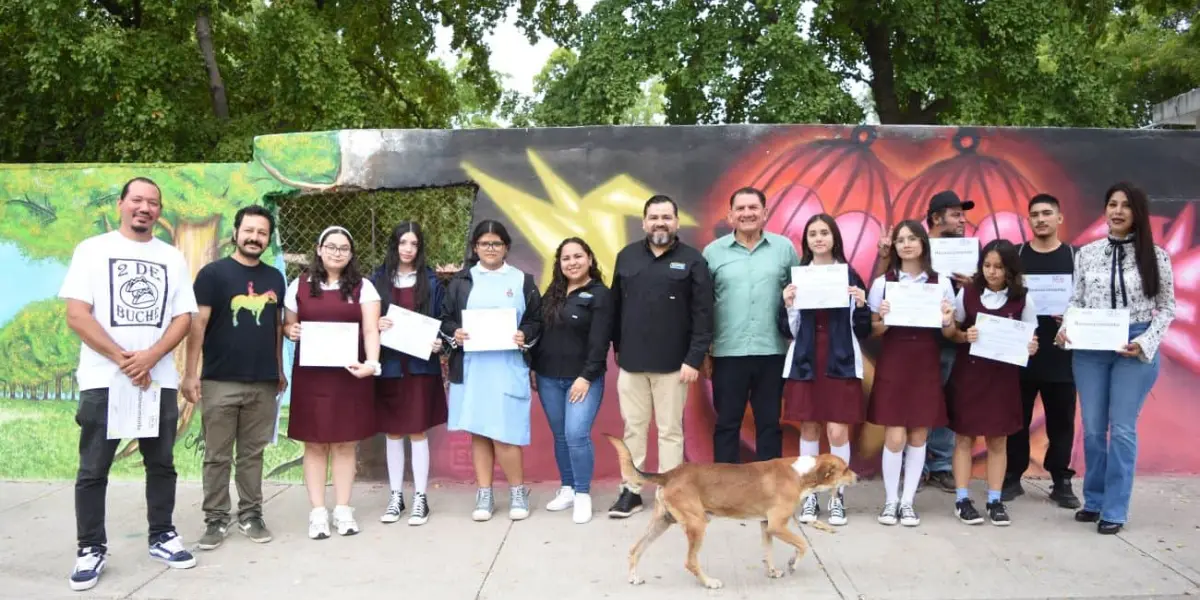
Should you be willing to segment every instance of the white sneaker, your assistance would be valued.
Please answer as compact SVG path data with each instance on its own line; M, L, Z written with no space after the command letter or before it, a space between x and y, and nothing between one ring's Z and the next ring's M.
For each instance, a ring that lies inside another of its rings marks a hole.
M310 512L308 533L310 538L316 540L330 538L329 514L326 508L315 508Z
M578 524L583 524L589 522L592 518L592 501L589 493L579 493L574 495L574 500L573 521Z
M340 505L335 507L334 512L334 523L339 534L343 536L353 535L359 533L359 527L353 515L353 510L350 506Z
M573 506L575 501L575 494L573 488L564 486L557 491L554 497L546 506L547 511L555 512L564 510Z

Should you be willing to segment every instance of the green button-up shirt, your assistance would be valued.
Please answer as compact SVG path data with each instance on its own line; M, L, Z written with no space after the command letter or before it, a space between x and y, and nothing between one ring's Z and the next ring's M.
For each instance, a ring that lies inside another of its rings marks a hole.
M788 342L779 331L775 321L782 302L782 290L790 281L790 267L801 265L796 250L789 238L764 231L762 238L752 250L736 241L734 234L728 234L708 244L703 251L714 284L715 302L713 357L786 354Z

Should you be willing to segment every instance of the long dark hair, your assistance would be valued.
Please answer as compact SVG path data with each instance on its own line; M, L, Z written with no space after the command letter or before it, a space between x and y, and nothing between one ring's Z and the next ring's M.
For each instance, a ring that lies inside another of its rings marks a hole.
M394 228L389 238L384 264L384 273L389 287L395 279L401 262L398 247L402 236L407 233L413 233L417 239L417 251L413 261L413 268L416 275L416 282L414 286L415 303L421 313L427 312L430 298L429 280L426 274L426 264L425 239L420 225L414 221L401 221Z
M813 253L808 244L807 236L809 228L816 222L820 221L826 224L830 229L833 239L833 244L831 253L835 261L839 263L848 263L844 255L843 242L839 227L833 217L825 213L821 213L812 216L804 226L801 244L802 255L800 261L801 265L807 265L811 263L814 257Z
M1014 300L1022 299L1026 294L1026 289L1023 284L1023 272L1016 246L1004 239L994 239L986 244L980 252L976 271L972 279L972 284L981 294L983 290L988 289L986 279L983 273L983 265L986 258L991 252L996 252L999 257L1005 272L1005 282L1008 298Z
M551 326L558 323L560 310L565 302L567 294L568 282L561 266L561 258L565 245L573 243L579 245L591 261L591 266L588 271L588 276L593 280L603 283L602 274L591 247L583 240L577 237L570 237L563 240L556 249L554 261L554 266L551 282L544 296L542 304L544 321Z
M319 238L315 247L308 266L302 274L306 274L311 278L309 283L310 297L318 297L321 293L321 284L327 280L328 274L319 255L319 249L330 235L337 233L345 234L350 246L350 257L339 279L339 288L343 299L349 301L354 298L354 290L362 282L362 276L357 260L353 238L345 228L335 226L327 229Z
M899 256L896 246L896 240L901 229L907 228L920 240L922 252L919 260L922 268L926 273L932 275L933 271L931 261L931 246L927 231L919 221L910 219L901 221L895 225L890 235L891 243L889 254L888 270L899 273L902 265L902 260Z
M497 220L485 219L479 223L473 230L469 243L469 259L468 257L466 268L474 267L480 260L475 247L479 240L487 233L492 233L498 236L507 248L511 249L512 243L512 239L504 225Z
M1144 191L1128 182L1123 181L1115 184L1106 191L1104 198L1106 206L1115 192L1123 192L1128 199L1133 218L1133 242L1135 257L1142 283L1143 292L1148 299L1157 296L1160 288L1160 279L1152 230L1150 226L1149 203L1148 197Z

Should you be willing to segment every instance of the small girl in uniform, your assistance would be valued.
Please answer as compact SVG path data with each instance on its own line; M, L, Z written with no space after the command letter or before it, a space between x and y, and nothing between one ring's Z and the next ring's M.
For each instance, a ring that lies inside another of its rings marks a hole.
M912 505L924 465L927 436L931 428L947 425L946 404L941 379L939 337L951 333L954 295L948 278L940 277L932 269L928 234L919 221L905 219L892 230L888 270L874 281L868 295L868 305L872 308L872 334L883 337L865 420L885 427L885 446L882 452L882 468L886 494L885 504L877 519L884 525L918 526L921 520ZM907 282L937 285L942 291L942 329L885 325L882 320L891 310L885 295L886 282ZM901 468L904 472L903 496L899 494Z
M376 380L376 408L379 431L386 436L386 454L391 492L388 505L380 520L385 523L397 522L405 508L402 489L405 465L404 436L411 439L414 486L413 504L408 523L413 526L426 524L430 511L426 494L430 462L428 431L447 422L448 412L439 356L443 343L439 333L432 345L429 359L418 358L381 346L382 375ZM431 317L440 319L443 288L434 270L426 265L425 239L418 223L406 221L398 224L391 234L384 265L373 274L372 280L381 298L390 304ZM389 330L394 324L387 316L380 316L379 325L380 332ZM388 313L385 304L381 313Z
M828 435L831 453L850 463L849 427L864 420L863 361L859 340L867 338L871 333L870 311L866 306L865 283L845 259L841 234L835 220L827 214L816 214L805 224L800 265L846 264L848 271L846 306L832 309L793 309L797 289L790 283L783 291L784 306L781 327L785 336L794 339L785 361L782 415L785 419L801 422L800 456L819 455L821 430L824 425ZM844 504L844 489L840 488L830 495L828 523L842 526L847 522ZM814 493L805 500L799 519L803 524L816 521L820 512L818 496Z
M1020 366L970 355L970 346L978 340L977 317L981 314L1022 321L1037 328L1037 313L1032 298L1027 295L1016 247L1006 240L998 239L990 242L982 249L976 273L957 295L951 339L959 344L950 379L950 429L956 433L953 467L957 497L954 513L962 522L973 525L982 523L983 519L969 498L968 489L972 468L972 451L977 436L985 437L987 448L987 477L988 491L986 509L993 525L1004 526L1010 524L1010 518L1000 497L1007 463L1007 436L1020 430L1024 420L1020 386ZM1027 346L1030 356L1037 351L1037 339L1034 335Z

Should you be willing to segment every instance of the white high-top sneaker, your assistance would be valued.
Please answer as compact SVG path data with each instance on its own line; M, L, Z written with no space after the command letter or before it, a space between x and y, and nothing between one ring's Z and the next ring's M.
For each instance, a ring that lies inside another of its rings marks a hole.
M574 499L573 521L578 524L583 524L589 522L592 518L592 501L589 493L575 493Z
M573 506L575 502L576 495L573 488L564 486L557 491L553 499L547 503L546 508L547 511L555 512L564 510Z

